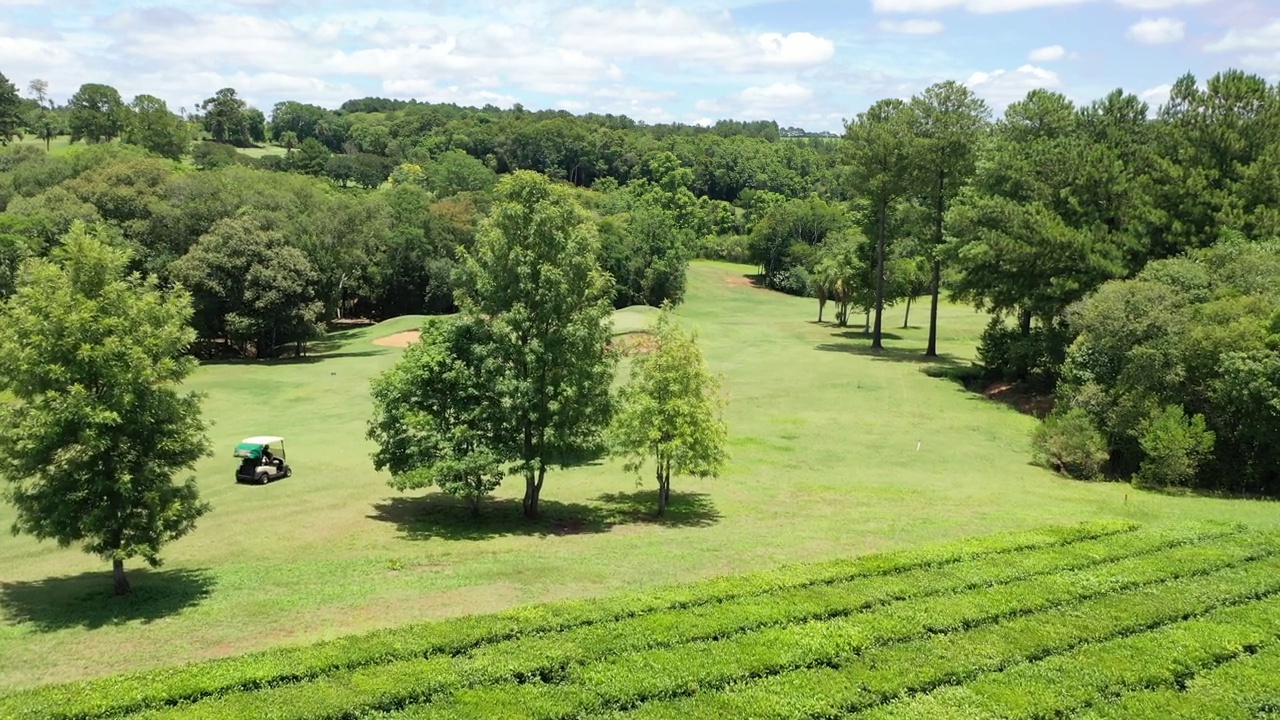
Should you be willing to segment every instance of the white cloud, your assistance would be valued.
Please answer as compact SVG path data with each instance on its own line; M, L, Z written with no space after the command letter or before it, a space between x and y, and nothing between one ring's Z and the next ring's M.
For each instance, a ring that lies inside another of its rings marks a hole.
M1029 60L1036 62L1047 62L1059 60L1066 56L1066 51L1064 47L1060 45L1054 45L1036 49L1029 53Z
M1145 10L1160 9L1164 9L1173 7L1198 5L1207 4L1215 0L1117 0L1121 5L1132 8Z
M1257 28L1241 30L1232 29L1220 40L1209 45L1204 49L1214 52L1241 50L1274 49L1280 48L1280 19L1269 24Z
M1174 18L1163 17L1156 19L1145 19L1131 26L1128 31L1128 36L1135 41L1144 44L1167 44L1181 40L1185 35L1185 22Z
M1165 83L1146 90L1140 93L1139 97L1149 105L1151 112L1155 112L1161 106L1168 102L1173 85Z
M925 13L953 9L962 9L976 13L1002 13L1044 7L1061 6L1085 3L1093 0L872 0L873 11L885 13Z
M704 115L715 114L719 117L732 117L744 119L776 119L780 113L794 115L798 109L809 105L815 99L815 93L812 88L796 83L777 82L766 86L754 86L746 88L740 92L726 97L700 100L695 103L694 108L697 113Z
M744 72L763 70L805 69L823 64L832 58L836 49L832 41L807 32L777 33L746 33L732 27L725 15L716 20L677 7L638 2L635 7L624 9L603 9L587 6L572 9L557 19L561 45L591 54L613 59L650 59L676 63L708 63L727 71Z
M964 84L988 101L996 110L1001 111L1010 104L1022 99L1033 89L1058 89L1062 87L1062 82L1059 76L1053 71L1030 64L1026 64L1012 71L1007 71L1002 69L991 72L975 72L966 80Z
M915 35L928 35L942 33L946 27L939 21L913 19L900 22L887 20L879 22L879 29L886 32Z

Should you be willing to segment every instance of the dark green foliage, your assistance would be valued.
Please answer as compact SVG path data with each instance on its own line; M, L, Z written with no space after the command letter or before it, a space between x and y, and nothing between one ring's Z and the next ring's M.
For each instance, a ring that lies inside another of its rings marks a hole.
M170 112L164 100L148 95L138 95L129 106L129 122L122 139L126 142L141 146L160 156L176 160L188 152L192 137L186 122L176 115Z
M183 355L195 336L189 327L191 299L181 291L162 293L154 281L124 274L126 258L83 224L76 224L51 260L35 260L25 265L14 294L0 312L0 388L17 400L0 406L0 474L9 484L4 496L17 508L14 531L56 541L61 546L77 545L114 563L117 594L129 592L122 561L139 556L156 567L162 546L188 533L210 506L200 501L194 477L175 485L173 476L188 471L208 450L197 394L180 392L181 383L194 370L194 361Z
M204 113L203 124L206 131L210 133L214 142L229 144L246 148L255 142L265 141L264 117L260 111L248 107L244 100L239 98L234 88L224 88L199 104L199 109Z
M298 150L291 157L290 166L297 171L305 174L319 176L324 174L332 153L325 145L315 138L308 138L301 143Z
M1143 483L1272 494L1280 491L1280 444L1274 407L1280 338L1275 320L1280 309L1280 249L1274 243L1250 244L1234 240L1184 258L1155 262L1132 280L1108 283L1071 314L1072 328L1078 335L1063 367L1059 405L1087 409L1106 438L1113 469L1122 476L1136 475Z
M251 158L236 151L234 147L222 143L206 141L202 141L195 144L192 149L193 161L197 167L203 170L209 170L238 164L245 165L251 164Z
M90 83L83 85L69 100L69 126L72 143L81 140L91 143L106 142L118 137L123 133L129 122L128 110L117 90L110 86Z
M465 499L477 516L483 499L498 487L504 474L500 457L496 450L501 408L492 394L492 378L487 377L481 350L487 346L484 323L467 318L431 321L423 328L420 340L409 347L394 367L373 381L374 416L367 433L378 447L373 456L376 469L391 471L391 486L403 490L438 486L442 491Z
M292 344L296 355L302 354L306 342L318 334L323 305L316 297L317 280L315 271L304 253L288 244L269 218L261 216L241 216L218 221L185 255L170 266L171 276L192 290L195 301L195 326L202 337L225 339L242 352L261 358L276 357L283 344Z
M1105 440L1089 413L1079 408L1072 408L1063 413L1054 414L1038 425L1033 435L1033 443L1041 463L1054 470L1075 478L1089 480L1098 478L1105 466L1109 455Z
M578 462L602 447L602 435L610 410L609 387L613 377L614 359L607 347L610 334L610 277L599 268L599 241L593 224L567 190L532 172L516 172L498 185L496 202L478 230L475 246L464 254L457 297L464 318L483 319L491 329L482 352L491 371L506 420L495 447L500 457L525 478L526 490L523 504L526 517L537 517L539 497L548 468Z
M606 217L601 224L602 252L601 267L614 278L613 305L619 308L634 305L660 306L666 302L678 303L683 299L687 266L689 261L688 236L677 224L673 214L649 202L640 202L628 213Z
M8 145L10 141L16 138L20 139L25 125L23 117L23 107L16 86L0 72L0 146Z

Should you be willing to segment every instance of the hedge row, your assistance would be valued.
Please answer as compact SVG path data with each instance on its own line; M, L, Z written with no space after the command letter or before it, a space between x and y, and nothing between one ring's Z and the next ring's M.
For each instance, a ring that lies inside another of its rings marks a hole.
M1257 613L1274 612L1274 599L1280 592L1280 560L1274 557L1215 573L1117 593L1000 623L871 650L835 663L837 667L822 667L743 681L727 690L644 704L626 717L638 720L750 717L759 720L851 716L863 712L870 715L889 702L906 694L930 692L942 686L966 683L984 673L999 673L1013 666L1119 638L1139 635L1161 627L1175 627L1189 618L1202 617L1231 621L1239 608L1251 613L1257 599L1269 600ZM565 717L539 713L512 713L495 718ZM973 718L963 710L951 716L941 711L930 718Z
M892 604L872 613L764 630L722 640L642 652L569 668L562 682L524 682L464 689L448 698L409 708L402 717L425 718L500 717L566 718L611 709L628 709L652 700L697 694L733 683L808 668L839 665L861 655L898 653L903 644L944 642L948 632L967 638L979 634L976 629L1009 618L1032 615L1065 605L1071 608L1081 600L1159 583L1160 592L1199 598L1230 598L1239 586L1246 597L1258 582L1280 592L1280 558L1269 557L1277 550L1273 540L1253 537L1178 549L1158 555L976 590L947 597L929 597ZM920 667L920 658L902 657L899 670ZM698 698L669 716L684 716L702 700ZM742 715L717 709L701 717L733 717ZM806 698L811 692L797 689Z
M148 720L175 718L310 718L341 717L372 709L400 707L462 688L513 679L524 681L559 678L574 664L599 661L614 655L734 636L763 628L845 616L902 599L940 596L1024 578L1125 561L1178 547L1193 556L1203 555L1210 546L1190 543L1218 543L1235 553L1242 539L1219 529L1131 533L1119 538L1089 541L955 563L941 568L907 570L895 575L799 588L762 595L725 600L719 604L656 612L608 623L583 626L552 635L539 635L483 646L464 656L431 658L383 664L254 692L230 693L194 704L162 708L140 715Z
M1200 673L1246 655L1250 649L1280 647L1280 597L1270 597L1258 602L1231 608L1159 630L1084 647L1040 661L1012 667L1002 673L985 675L961 687L951 687L896 703L866 716L877 720L903 720L919 718L952 717L1016 720L1064 716L1126 692L1149 687L1171 687ZM1128 703L1143 705L1137 697ZM1197 717L1217 717L1216 712ZM1274 685L1280 687L1280 677Z
M964 540L948 545L818 564L790 566L773 571L716 579L607 600L573 601L531 606L493 615L466 617L375 632L302 647L282 649L167 669L35 689L0 697L0 717L17 719L90 720L237 691L271 687L389 662L459 654L488 643L633 617L664 610L695 607L739 598L866 577L888 576L917 568L943 566L976 558L1075 543L1095 538L1131 533L1138 527L1132 523L1103 522L1049 528Z
M1156 720L1217 718L1221 720L1252 720L1280 715L1280 643L1274 642L1254 654L1249 654L1199 675L1187 683L1184 692L1168 688L1139 691L1123 696L1119 701L1100 707L1083 716L1089 720L1112 720L1116 718L1127 718L1133 720ZM1254 651L1253 647L1245 646L1244 651Z

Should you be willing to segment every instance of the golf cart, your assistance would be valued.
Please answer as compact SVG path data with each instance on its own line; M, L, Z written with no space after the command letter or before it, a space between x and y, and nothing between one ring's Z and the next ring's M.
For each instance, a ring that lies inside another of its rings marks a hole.
M234 456L240 459L241 463L236 472L236 482L253 482L264 485L273 480L290 477L292 469L285 463L284 438L275 436L258 436L244 439L235 447ZM275 456L272 451L273 446L279 449L279 457Z

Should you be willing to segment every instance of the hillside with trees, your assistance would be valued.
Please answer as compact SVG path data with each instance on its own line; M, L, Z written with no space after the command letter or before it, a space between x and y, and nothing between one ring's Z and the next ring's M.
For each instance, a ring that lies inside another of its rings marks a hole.
M1275 240L1280 223L1280 90L1260 77L1231 69L1200 82L1188 74L1173 84L1169 101L1156 109L1122 89L1080 106L1058 93L1036 89L999 115L959 82L942 82L907 100L885 100L852 115L841 137L763 122L721 121L709 127L645 123L621 116L360 98L331 109L292 100L254 109L232 88L219 89L193 109L174 110L150 94L126 100L111 86L86 83L58 106L41 79L22 87L0 78L0 298L12 295L22 260L50 255L77 221L93 226L129 257L130 268L190 291L201 353L264 358L301 354L332 319L451 313L467 303L468 264L500 199L499 179L525 170L547 176L594 227L612 306L678 304L693 257L753 263L763 287L818 299L818 318L865 327L876 349L896 320L885 313L898 307L907 326L931 306L929 356L939 355L937 303L957 298L991 314L977 377L1057 394L1057 410L1037 437L1045 462L1073 475L1136 478L1144 484L1268 494L1280 492L1270 428L1277 378ZM49 153L50 140L69 135L71 150Z

